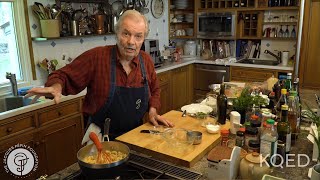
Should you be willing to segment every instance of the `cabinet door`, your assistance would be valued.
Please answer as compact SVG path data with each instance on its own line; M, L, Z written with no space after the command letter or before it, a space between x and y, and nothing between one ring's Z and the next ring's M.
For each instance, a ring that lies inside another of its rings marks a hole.
M161 115L171 110L171 99L172 101L171 94L170 84L168 81L167 83L160 85L161 92L160 97L161 95L160 99L161 103L161 108L159 112L160 115L161 113Z
M4 168L3 157L4 159L5 154L8 150L9 148L18 144L18 143L26 145L32 148L37 154L39 158L39 154L37 150L37 143L35 133L31 132L32 133L25 133L10 139L4 140L0 143L0 159L1 157L0 166L0 175L1 179L14 179L15 177L9 173L6 172ZM36 172L31 171L30 174L29 179L35 179L40 176L39 166L41 166L40 162L38 165L38 168Z
M320 70L320 61L319 57L320 47L320 36L319 31L320 23L319 19L320 15L320 1L314 0L310 1L306 1L304 22L303 31L302 45L301 52L301 57L299 74L302 79L301 85L305 88L320 88L320 79L318 74Z
M81 124L83 120L81 114L78 114L65 119L46 127L42 128L39 134L41 146L40 151L40 156L41 158L39 164L41 163L40 168L42 168L42 172L46 174L50 175L59 171L71 165L77 161L77 153L81 146L81 138L83 137L82 128Z
M172 71L172 101L173 109L177 109L188 103L189 88L188 81L188 66L180 68L173 70Z
M161 107L161 108L158 113L161 114L163 114L171 110L172 104L170 80L170 71L162 73L161 72L158 76L159 83L161 91L160 97Z

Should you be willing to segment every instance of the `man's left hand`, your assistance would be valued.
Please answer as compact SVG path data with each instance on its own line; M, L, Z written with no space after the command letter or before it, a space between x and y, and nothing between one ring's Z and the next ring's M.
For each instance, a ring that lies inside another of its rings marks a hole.
M158 126L159 125L158 122L159 122L164 125L170 127L174 127L174 124L171 122L167 120L163 117L157 114L157 112L155 108L151 107L150 106L149 113L149 118L150 124L151 122L154 126Z

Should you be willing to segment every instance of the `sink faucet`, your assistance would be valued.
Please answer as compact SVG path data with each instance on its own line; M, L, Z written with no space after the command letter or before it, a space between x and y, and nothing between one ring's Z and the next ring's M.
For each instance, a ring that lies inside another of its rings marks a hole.
M280 53L280 50L278 55L277 55L268 50L265 50L264 52L265 54L269 54L275 57L280 65L281 62Z
M11 84L12 90L13 97L14 96L18 96L18 90L16 78L16 75L9 72L7 72L6 75L6 79L9 79Z

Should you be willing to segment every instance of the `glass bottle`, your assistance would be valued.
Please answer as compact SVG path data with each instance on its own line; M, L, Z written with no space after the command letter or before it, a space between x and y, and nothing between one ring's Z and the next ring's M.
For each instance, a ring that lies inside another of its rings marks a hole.
M289 92L290 92L292 88L292 73L287 73L287 80L286 78L284 88L286 88L288 93Z
M296 34L295 25L293 25L293 28L291 32L291 36L289 37L293 38L296 38Z
M245 146L244 145L244 140L245 142L244 136L244 132L240 131L237 131L236 134L236 141L235 145L241 147Z
M263 157L267 157L267 161L269 162L273 161L271 165L276 163L276 158L271 158L277 151L277 144L278 134L274 126L275 121L272 119L268 119L267 122L266 127L263 129L260 140L260 155L261 153Z
M294 144L295 144L296 141L299 133L300 131L300 116L299 112L300 112L299 98L296 91L290 91L290 94L288 102L288 119L291 129L291 143Z
M282 26L284 25L280 25L280 29L278 33L278 37L283 37L283 33L284 33L282 29Z
M285 104L287 104L287 89L281 89L281 95L278 101L276 106L277 108L277 113L278 117L279 117L281 110L281 106Z
M220 93L217 98L217 109L218 123L223 124L225 124L226 120L227 112L227 96L225 94L225 85L223 84L221 84L220 91Z
M286 150L286 154L290 153L291 145L291 130L290 125L288 121L288 105L282 105L281 108L281 114L280 121L277 125L278 136L280 136L277 138L285 143Z
M289 37L289 31L288 26L290 25L287 25L287 27L284 33L284 37L287 38Z

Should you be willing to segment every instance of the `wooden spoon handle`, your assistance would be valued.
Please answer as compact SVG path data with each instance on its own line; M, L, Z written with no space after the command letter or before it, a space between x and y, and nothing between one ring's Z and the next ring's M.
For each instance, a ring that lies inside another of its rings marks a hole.
M89 137L94 143L98 151L102 151L102 145L98 137L94 132L90 132Z

